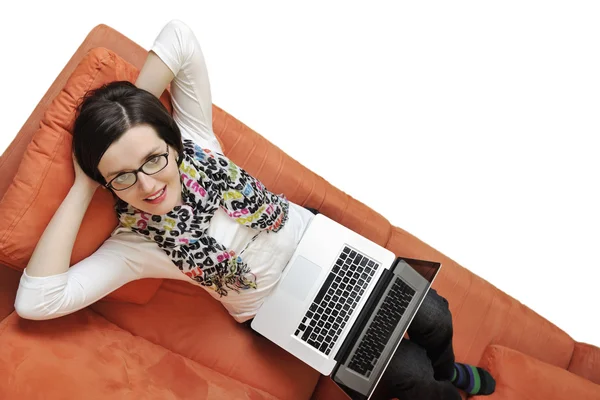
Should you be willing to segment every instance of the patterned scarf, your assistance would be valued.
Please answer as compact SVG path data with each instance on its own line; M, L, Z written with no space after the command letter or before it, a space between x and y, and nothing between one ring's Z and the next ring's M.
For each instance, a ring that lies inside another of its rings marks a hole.
M143 212L120 200L115 207L121 225L156 242L182 272L190 278L215 291L222 297L227 295L227 288L237 292L241 289L256 288L256 279L242 258L233 251L229 251L206 232L216 210L220 207L232 218L239 223L259 231L252 241L263 231L277 232L284 226L288 218L289 202L284 194L276 195L269 191L257 180L222 154L208 149L203 149L190 140L184 140L184 155L179 167L182 184L182 196L183 204L163 215L154 215Z

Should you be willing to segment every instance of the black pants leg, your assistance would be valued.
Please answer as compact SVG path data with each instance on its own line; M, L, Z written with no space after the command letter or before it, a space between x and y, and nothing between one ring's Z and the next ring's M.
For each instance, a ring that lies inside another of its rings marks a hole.
M452 343L453 331L452 320L452 316L449 310L448 301L437 293L437 291L431 288L425 298L410 326L408 329L408 333L411 340L425 349L432 364L436 380L447 380L451 379L453 375L455 358Z
M447 300L440 296L434 289L430 289L408 330L409 340L403 339L393 357L382 379L382 384L386 385L392 396L405 400L460 400L460 393L449 380L452 376L455 358L452 346L452 339L453 331L451 314L449 310Z

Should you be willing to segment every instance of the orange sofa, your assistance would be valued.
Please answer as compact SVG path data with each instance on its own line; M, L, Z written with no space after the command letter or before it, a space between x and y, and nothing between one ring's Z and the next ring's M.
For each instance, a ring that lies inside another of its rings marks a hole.
M32 245L24 250L15 243L14 225L4 222L0 236L0 301L0 399L315 399L332 400L348 398L333 382L233 320L222 306L200 288L180 281L151 279L131 282L90 306L75 313L54 320L34 321L21 318L14 309L15 296L22 269ZM331 185L223 110L213 106L213 127L226 155L259 179L275 193L284 193L292 202L313 208L389 249L399 256L440 261L444 266L433 287L449 300L455 328L455 352L459 361L480 365L491 371L497 381L497 391L488 399L600 399L600 349L574 340L562 330L401 228L392 226L384 217ZM148 52L109 26L99 25L92 30L40 102L0 160L0 211L20 206L9 191L23 183L14 178L20 173L19 166L28 159L27 150L42 144L46 130L51 129L58 114L46 111L66 100L64 88L80 64L107 57L128 64L139 71ZM76 243L73 262L92 250L84 234ZM29 184L37 196L41 191L36 181ZM28 202L26 213L43 200ZM107 218L108 229L117 221ZM57 150L53 156L69 157ZM167 90L162 97L168 106ZM73 175L64 179L69 186Z

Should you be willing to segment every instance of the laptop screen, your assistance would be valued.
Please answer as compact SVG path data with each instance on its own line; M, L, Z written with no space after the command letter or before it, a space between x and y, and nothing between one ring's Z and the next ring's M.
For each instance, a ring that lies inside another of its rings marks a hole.
M437 275L441 267L441 263L429 261L413 259L402 257L398 257L407 263L427 281L431 284Z

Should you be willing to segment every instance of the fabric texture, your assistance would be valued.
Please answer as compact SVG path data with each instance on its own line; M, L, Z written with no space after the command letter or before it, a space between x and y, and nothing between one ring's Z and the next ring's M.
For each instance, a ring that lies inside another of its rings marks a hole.
M232 378L225 370L221 372L117 327L91 310L87 309L63 318L40 322L23 320L13 313L0 323L0 386L0 398L4 400L67 399L103 400L108 399L133 400L147 399L164 400L197 399L201 400L230 399L277 400L285 397L269 394L272 387L256 388L242 377Z
M202 148L190 140L184 140L183 158L180 163L179 167L182 184L182 199L184 204L175 207L165 215L150 215L122 201L117 204L116 209L121 225L155 241L181 271L204 286L212 289L221 296L226 296L229 289L236 290L256 288L256 278L241 257L218 242L206 232L217 208L222 207L230 217L239 223L262 232L277 232L287 223L289 212L289 203L284 194L278 195L273 194L257 179L253 177L222 154Z
M600 386L568 371L539 360L512 349L498 345L489 345L481 358L481 366L490 372L496 380L496 392L490 396L476 396L471 398L475 400L536 400L540 399L551 400L579 399L584 400L600 399Z
M600 385L600 348L586 343L576 343L574 351L568 369L569 371L581 376L595 383Z

